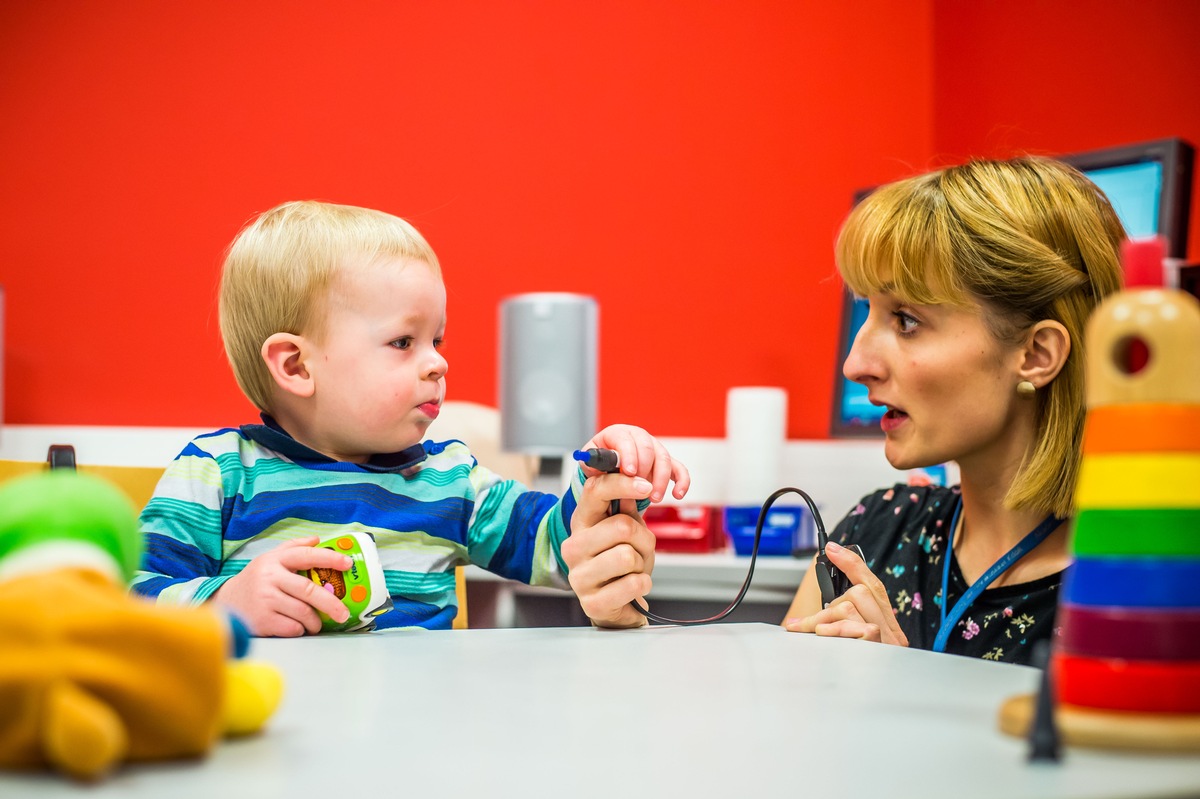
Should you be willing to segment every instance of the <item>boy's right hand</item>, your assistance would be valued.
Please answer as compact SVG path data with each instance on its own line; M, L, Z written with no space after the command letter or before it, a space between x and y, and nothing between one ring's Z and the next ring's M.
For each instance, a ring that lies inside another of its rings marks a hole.
M235 612L256 637L297 637L306 633L317 634L322 627L319 611L340 623L349 619L349 609L335 596L322 588L301 572L314 568L330 568L343 571L351 567L351 558L324 547L315 547L319 540L316 535L283 543L279 547L253 558L243 571L226 581L212 598Z

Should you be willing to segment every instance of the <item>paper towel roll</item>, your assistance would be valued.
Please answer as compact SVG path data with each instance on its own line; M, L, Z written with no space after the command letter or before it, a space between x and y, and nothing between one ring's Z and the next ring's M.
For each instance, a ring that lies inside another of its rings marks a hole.
M780 487L783 450L786 438L787 394L783 388L771 387L735 387L728 390L726 410L727 482L727 504L731 506L761 505L772 492Z

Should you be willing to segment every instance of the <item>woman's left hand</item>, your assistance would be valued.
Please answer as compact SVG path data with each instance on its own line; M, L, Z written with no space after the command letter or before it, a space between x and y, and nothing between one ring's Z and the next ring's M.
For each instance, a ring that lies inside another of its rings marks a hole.
M629 604L635 600L645 606L644 596L651 590L655 540L637 509L636 500L647 498L656 503L664 497L671 481L675 484L673 496L683 498L690 484L690 476L685 466L672 458L664 446L641 428L620 425L605 428L583 447L616 450L619 455L619 473L605 474L584 466L588 476L571 519L571 534L563 544L561 554L569 570L568 579L586 614L597 626L618 628L642 626L647 620ZM613 500L620 502L621 513L609 515Z
M897 621L885 587L857 554L830 541L826 546L825 552L830 561L852 581L852 587L842 595L836 598L825 608L809 616L785 621L784 626L788 631L813 633L824 636L854 638L908 647L908 640Z

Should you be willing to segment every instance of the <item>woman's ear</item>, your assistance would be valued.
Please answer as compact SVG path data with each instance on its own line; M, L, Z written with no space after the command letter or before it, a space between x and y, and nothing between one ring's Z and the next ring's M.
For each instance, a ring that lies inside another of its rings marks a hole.
M1023 352L1024 358L1018 374L1020 380L1030 382L1037 388L1042 388L1055 379L1065 364L1071 349L1071 337L1065 326L1055 320L1044 320L1035 324L1029 334Z
M310 397L314 393L315 384L306 364L308 353L308 341L302 336L284 333L275 333L268 337L261 347L261 355L273 379L281 390L298 397Z

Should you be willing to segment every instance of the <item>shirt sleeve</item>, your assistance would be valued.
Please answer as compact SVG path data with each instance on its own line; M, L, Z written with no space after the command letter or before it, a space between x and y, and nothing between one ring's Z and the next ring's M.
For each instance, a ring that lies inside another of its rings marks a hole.
M567 587L568 569L561 555L562 544L570 534L571 522L586 480L581 468L576 468L567 489L561 497L531 490L513 480L506 480L476 464L471 477L476 499L469 527L468 551L471 561L499 575L534 585ZM650 505L648 500L639 500L637 504L640 512Z
M221 466L216 457L198 440L190 443L166 470L139 520L144 546L142 562L131 583L131 591L167 604L183 605L198 604L208 599L229 577L220 575L223 558L224 494Z

